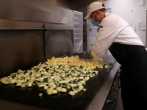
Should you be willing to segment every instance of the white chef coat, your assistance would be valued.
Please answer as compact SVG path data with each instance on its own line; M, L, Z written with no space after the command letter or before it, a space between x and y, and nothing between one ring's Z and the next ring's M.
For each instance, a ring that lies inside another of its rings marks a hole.
M98 58L100 56L104 55L109 48L113 42L120 43L120 44L133 45L143 45L143 44L139 37L134 31L132 27L125 21L122 18L115 14L106 13L105 16L105 17L101 22L101 27L98 33L96 41L92 49L91 54L94 58Z

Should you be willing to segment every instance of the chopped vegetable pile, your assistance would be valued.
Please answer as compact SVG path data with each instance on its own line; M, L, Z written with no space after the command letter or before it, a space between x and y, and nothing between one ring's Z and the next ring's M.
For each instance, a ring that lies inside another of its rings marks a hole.
M99 73L93 69L99 68L103 68L103 66L106 68L108 68L108 66L104 64L103 60L101 58L97 59L93 59L90 61L81 59L80 60L78 56L73 56L71 57L57 58L53 57L49 60L46 62L42 64L41 63L36 66L32 67L31 69L26 71L20 70L19 70L15 73L13 73L7 77L1 78L0 81L1 83L6 84L16 84L16 86L25 87L29 87L37 85L39 87L43 87L45 91L46 90L48 95L56 94L60 92L67 92L71 95L74 95L80 91L86 91L86 88L85 90L84 86L89 79ZM40 93L39 92L39 96L41 96L44 94Z

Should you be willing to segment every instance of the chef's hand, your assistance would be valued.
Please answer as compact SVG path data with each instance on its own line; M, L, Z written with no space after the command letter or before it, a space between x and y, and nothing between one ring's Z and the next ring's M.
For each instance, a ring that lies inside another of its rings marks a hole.
M90 58L94 58L91 54L91 50L88 51Z

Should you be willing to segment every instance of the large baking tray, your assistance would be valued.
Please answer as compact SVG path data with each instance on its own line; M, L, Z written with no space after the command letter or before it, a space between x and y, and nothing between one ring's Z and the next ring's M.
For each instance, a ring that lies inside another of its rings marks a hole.
M56 95L52 95L50 96L42 89L37 87L33 87L29 88L30 87L22 88L17 87L14 85L4 85L0 86L0 99L21 103L25 104L32 105L40 107L48 108L50 110L85 110L92 100L99 89L103 83L107 75L113 66L114 65L109 65L109 63L110 62L114 62L115 64L115 60L113 57L109 56L104 56L103 59L104 61L109 67L109 69L104 69L106 68L100 69L96 69L99 73L99 74L92 78L86 83L85 88L88 90L84 92L81 91L74 96L71 96L66 93L60 93ZM76 55L79 55L80 58L89 58L84 54L73 54L68 56ZM41 97L38 96L39 93L43 93L43 96Z

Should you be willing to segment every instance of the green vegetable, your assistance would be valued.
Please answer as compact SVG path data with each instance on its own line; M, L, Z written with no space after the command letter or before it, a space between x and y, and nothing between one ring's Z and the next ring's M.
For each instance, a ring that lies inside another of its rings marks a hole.
M71 74L67 74L66 77L72 76L71 75Z
M73 87L74 89L78 89L79 87L78 85L77 87Z
M73 83L76 84L79 82L76 80L74 80Z
M65 83L62 84L63 87L67 87L67 84Z
M39 68L35 68L35 71L38 72L39 70Z
M80 69L83 69L83 66L80 66Z
M61 66L63 65L59 65L59 69Z
M68 73L68 71L65 71L65 73Z
M32 75L32 72L29 74Z
M44 64L49 65L47 63Z
M37 85L38 80L37 82L37 80L33 82L33 85Z
M75 73L75 71L73 69L71 72Z
M40 82L40 84L43 84L43 82Z
M86 75L90 75L92 73L88 72L87 71Z
M46 83L48 82L48 78L44 78L43 82L47 82Z
M77 77L80 77L81 75L79 73Z

